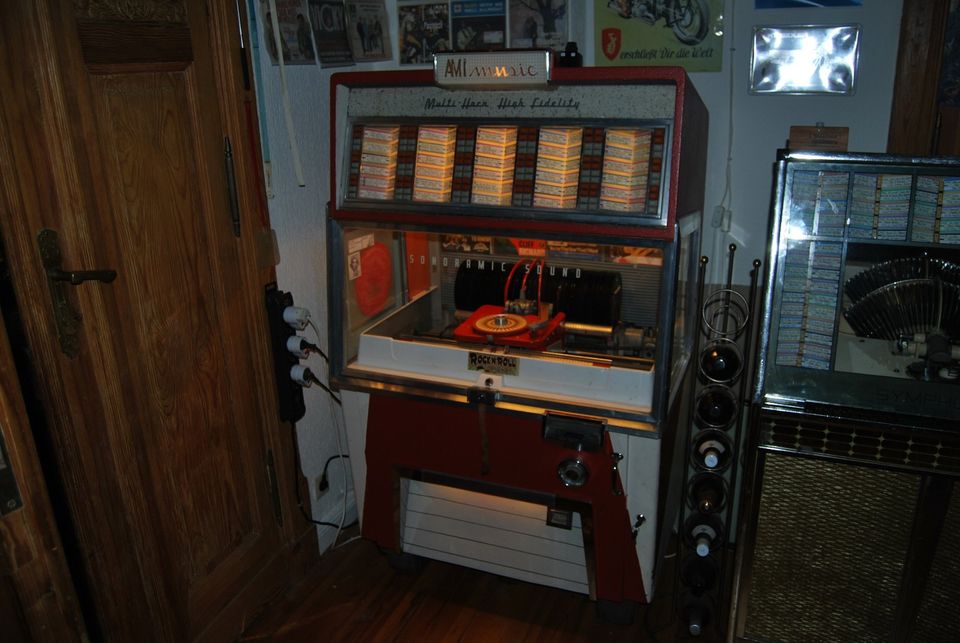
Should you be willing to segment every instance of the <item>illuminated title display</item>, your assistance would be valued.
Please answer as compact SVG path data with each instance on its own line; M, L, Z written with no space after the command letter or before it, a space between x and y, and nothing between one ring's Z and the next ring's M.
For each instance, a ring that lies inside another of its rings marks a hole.
M513 51L511 52L481 52L464 54L440 53L434 55L434 70L436 83L443 87L501 87L508 86L519 87L546 86L550 76L550 53L546 51Z

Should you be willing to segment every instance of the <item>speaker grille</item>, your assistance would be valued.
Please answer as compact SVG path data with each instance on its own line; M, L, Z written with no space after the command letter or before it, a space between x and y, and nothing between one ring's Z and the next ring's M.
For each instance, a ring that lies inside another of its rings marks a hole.
M829 455L858 460L866 463L883 464L947 474L960 474L960 442L955 438L946 441L939 436L906 427L881 427L860 423L814 417L807 415L797 418L787 415L774 415L763 418L760 440L761 445L784 448L800 452Z
M913 640L919 643L952 643L958 640L958 628L955 616L957 605L960 601L960 541L956 538L960 531L960 488L955 484L942 531L920 607Z
M893 627L895 610L920 482L920 476L771 453L765 459L745 627L746 637L777 641L804 643L812 641L885 641Z

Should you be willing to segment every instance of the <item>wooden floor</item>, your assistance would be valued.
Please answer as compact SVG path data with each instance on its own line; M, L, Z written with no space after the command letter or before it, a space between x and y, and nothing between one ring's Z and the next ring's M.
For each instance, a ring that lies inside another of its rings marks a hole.
M356 540L326 553L307 579L273 604L248 627L240 640L246 643L269 641L288 643L392 641L487 643L503 641L572 642L619 641L629 642L713 641L717 638L706 631L702 637L689 637L673 615L672 586L657 590L663 593L649 606L640 607L631 625L612 625L595 615L595 605L585 596L561 590L539 586L436 561L426 561L421 570L410 572L396 571L371 541Z

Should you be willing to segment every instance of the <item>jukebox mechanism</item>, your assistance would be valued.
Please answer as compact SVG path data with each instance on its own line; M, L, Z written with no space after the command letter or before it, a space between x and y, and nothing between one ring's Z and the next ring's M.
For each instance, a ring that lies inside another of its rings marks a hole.
M482 271L472 270L464 264L458 269L454 295L459 316L470 315L454 331L453 336L457 341L543 350L555 343L566 348L596 346L605 353L652 358L656 342L656 328L639 326L621 320L622 277L618 271L549 266L544 259L527 259L504 264L501 270ZM660 254L649 248L645 254L653 264L660 263Z
M889 355L896 360L889 367L900 369L911 377L923 381L957 382L960 377L960 265L945 259L932 257L925 253L917 257L902 257L877 263L849 278L844 285L844 291L851 304L842 311L844 318L863 345L869 340L878 340L881 347L885 344ZM882 362L882 356L874 358Z
M706 112L680 69L618 69L616 75L589 69L555 69L549 87L510 89L509 95L483 87L441 88L427 72L334 74L332 135L336 143L328 234L332 382L339 387L368 393L365 425L348 427L363 535L396 555L429 557L590 595L613 617L626 615L632 605L650 600L679 499L684 455L681 394L692 376L698 274L696 261L703 190Z

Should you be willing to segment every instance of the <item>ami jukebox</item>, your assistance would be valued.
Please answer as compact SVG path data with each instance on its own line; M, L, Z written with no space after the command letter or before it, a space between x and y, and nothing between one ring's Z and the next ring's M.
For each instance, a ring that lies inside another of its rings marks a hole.
M659 553L675 517L672 478L686 466L678 418L694 342L697 269L707 129L706 109L683 71L676 68L552 69L546 52L503 52L438 57L434 71L341 73L332 76L331 136L333 153L328 238L332 380L337 387L370 393L366 426L349 428L363 535L389 551L433 558L590 595L603 605L623 606L651 599Z

